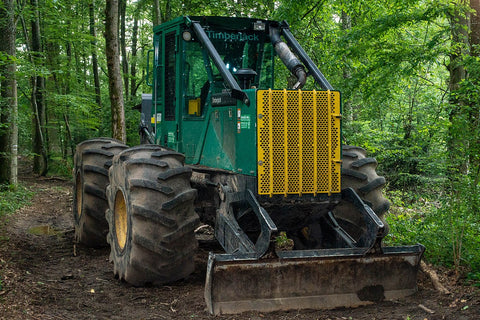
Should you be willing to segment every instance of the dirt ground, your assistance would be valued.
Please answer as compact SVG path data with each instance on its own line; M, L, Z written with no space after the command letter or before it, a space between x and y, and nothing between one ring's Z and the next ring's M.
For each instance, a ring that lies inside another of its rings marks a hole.
M24 184L36 192L31 205L20 209L16 213L0 220L0 319L257 319L428 319L480 319L480 295L477 288L460 285L452 272L436 270L442 282L452 293L445 295L435 290L427 276L420 271L419 278L419 291L412 296L396 301L387 301L364 307L317 311L309 310L269 313L254 312L225 316L212 316L206 311L203 298L203 289L208 248L200 246L196 259L197 265L196 271L190 278L168 286L143 288L135 288L114 278L113 267L108 260L109 249L89 249L73 243L73 225L71 216L72 196L72 182L54 178L38 178L24 171L21 179Z

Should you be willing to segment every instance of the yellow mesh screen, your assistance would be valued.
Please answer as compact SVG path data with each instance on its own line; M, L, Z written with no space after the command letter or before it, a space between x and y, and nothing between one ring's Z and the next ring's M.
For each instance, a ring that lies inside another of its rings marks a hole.
M315 91L257 90L257 97L258 181L258 193L262 195L286 194L298 194L339 193L341 189L340 182L341 175L340 112L340 93L336 91Z

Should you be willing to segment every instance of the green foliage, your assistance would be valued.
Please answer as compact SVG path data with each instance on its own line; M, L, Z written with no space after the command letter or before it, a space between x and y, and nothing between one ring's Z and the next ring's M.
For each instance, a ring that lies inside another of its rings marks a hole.
M285 231L284 233L283 230L275 239L275 248L278 250L292 250L294 245L294 244L293 240L288 238Z
M387 220L390 226L390 233L387 237L387 243L402 244L421 243L426 246L425 258L432 263L445 265L459 270L460 266L467 266L471 271L468 277L479 280L480 274L480 256L477 251L480 244L480 225L477 213L480 202L480 188L469 176L464 176L453 184L451 190L447 193L441 194L434 199L428 201L417 196L414 207L407 201L403 201L404 197L392 195L393 204L392 213L387 216Z
M67 179L71 179L72 177L73 164L73 160L74 159L70 158L65 159L60 156L62 155L58 155L56 156L50 157L49 162L49 169L48 174L50 175L63 177Z
M0 217L14 212L18 209L27 204L28 204L33 195L33 192L21 186L15 187L11 185L0 185Z

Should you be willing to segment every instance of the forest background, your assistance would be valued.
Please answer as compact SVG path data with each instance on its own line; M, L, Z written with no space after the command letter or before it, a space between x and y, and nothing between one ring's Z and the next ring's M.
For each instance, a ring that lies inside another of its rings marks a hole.
M387 241L394 244L421 243L427 247L426 260L455 269L459 280L480 284L480 189L480 13L480 0L344 0L316 1L282 0L277 1L251 0L160 0L146 1L118 0L118 37L122 75L127 144L139 144L138 126L140 114L131 108L141 102L141 93L152 92L146 83L146 53L152 46L152 27L181 15L243 16L288 21L293 33L334 87L342 92L344 143L361 146L379 161L378 171L387 177L387 197L393 202L387 219L391 228ZM100 136L112 136L107 64L105 49L105 2L97 0L0 0L0 181L0 215L13 211L30 194L17 183L17 155L32 162L35 173L70 176L75 145L83 140Z

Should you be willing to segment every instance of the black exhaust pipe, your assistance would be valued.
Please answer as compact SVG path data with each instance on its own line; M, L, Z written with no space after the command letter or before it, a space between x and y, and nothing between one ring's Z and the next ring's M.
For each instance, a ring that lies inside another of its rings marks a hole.
M275 27L270 26L269 31L270 38L275 50L280 58L284 64L292 74L296 76L297 80L298 80L293 87L294 90L302 88L305 84L307 75L304 67L300 60L293 54L286 43L281 40L280 35L279 29Z

